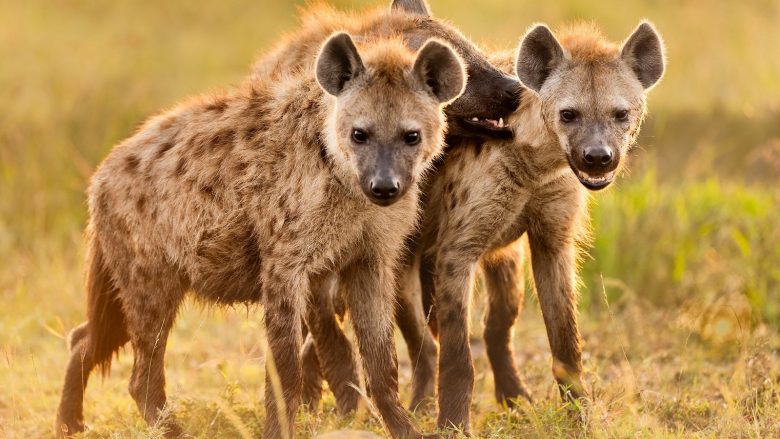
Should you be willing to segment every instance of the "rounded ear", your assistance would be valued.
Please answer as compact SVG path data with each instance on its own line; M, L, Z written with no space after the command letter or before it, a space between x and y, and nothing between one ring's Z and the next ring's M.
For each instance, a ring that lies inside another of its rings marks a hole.
M316 78L321 87L328 93L334 96L338 96L344 89L347 83L356 77L364 71L364 65L351 37L345 33L337 33L329 38L322 48L316 60Z
M565 57L563 49L547 25L539 24L532 28L523 38L520 44L516 67L518 77L524 86L533 90L539 92L543 84L553 70Z
M427 17L431 16L430 11L425 0L393 0L391 4L391 11L403 11L407 13L425 16Z
M626 41L621 50L621 58L634 72L645 89L648 89L657 83L664 73L665 65L663 45L661 38L652 25L648 21L643 21Z
M419 51L413 68L413 72L436 98L442 103L452 101L463 93L466 82L466 74L463 63L460 57L450 46L435 40L429 40Z

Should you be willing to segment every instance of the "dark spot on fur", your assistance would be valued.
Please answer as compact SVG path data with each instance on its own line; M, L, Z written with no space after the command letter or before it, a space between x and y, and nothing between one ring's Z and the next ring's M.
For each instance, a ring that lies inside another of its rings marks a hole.
M188 164L187 160L183 157L180 157L177 163L177 165L174 171L173 175L176 177L182 177L186 172L188 168Z
M212 185L202 185L200 188L201 193L212 199L215 198L215 193L214 189Z
M174 144L172 141L167 141L160 145L156 155L157 159L159 159L163 157L166 153L168 151L172 148L173 148Z
M234 138L235 132L233 129L226 129L218 132L213 136L210 142L210 146L213 148L223 147L228 146L232 146Z
M450 205L450 210L455 210L455 209L457 206L457 197L452 195Z
M136 208L138 212L143 213L145 209L146 201L146 197L142 195L137 199L136 204Z
M205 110L208 111L214 111L220 113L224 112L227 109L228 105L226 101L224 100L217 100L206 105Z
M249 142L254 139L254 138L257 134L259 131L259 127L255 126L250 127L244 131L243 135L243 139L248 142Z
M136 171L140 163L140 160L136 155L132 154L128 156L127 156L125 160L125 168L127 172L131 172L131 173Z

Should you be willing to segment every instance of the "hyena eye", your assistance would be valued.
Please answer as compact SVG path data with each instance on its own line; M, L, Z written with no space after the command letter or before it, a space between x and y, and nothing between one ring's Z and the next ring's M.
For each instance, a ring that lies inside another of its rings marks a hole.
M411 131L404 134L404 140L407 145L413 146L419 144L421 140L421 136L419 132L417 131Z
M563 122L572 122L576 120L578 116L578 115L577 111L570 109L565 109L560 111L560 117Z
M621 122L624 122L628 120L629 112L628 110L619 110L615 112L615 119Z
M368 135L366 132L359 129L353 129L351 137L353 142L358 144L362 144L367 142L368 140Z

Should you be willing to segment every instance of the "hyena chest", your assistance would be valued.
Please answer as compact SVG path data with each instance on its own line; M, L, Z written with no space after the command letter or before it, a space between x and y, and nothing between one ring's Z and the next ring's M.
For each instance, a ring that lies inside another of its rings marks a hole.
M217 303L258 302L262 299L262 287L261 276L264 259L261 252L259 232L249 224L239 226L207 230L202 233L197 242L194 255L195 265L195 272L192 277L192 289L199 295Z
M493 194L489 198L493 201L494 205L491 210L496 213L495 220L490 248L493 250L502 248L518 240L526 231L528 227L528 207L531 196L531 192L525 188L520 188L516 186Z

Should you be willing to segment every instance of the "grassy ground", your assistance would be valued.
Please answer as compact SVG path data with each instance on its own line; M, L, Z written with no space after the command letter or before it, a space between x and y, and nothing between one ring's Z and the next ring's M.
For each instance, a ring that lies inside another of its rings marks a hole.
M651 98L651 113L629 174L615 187L592 198L594 242L583 267L581 321L586 347L586 377L595 400L582 417L561 405L552 384L549 351L537 304L531 292L515 336L516 357L536 401L507 412L494 402L490 373L479 338L480 296L475 299L473 342L478 374L474 402L474 429L479 437L780 437L780 234L776 220L780 198L780 123L780 58L775 53L780 34L780 6L772 0L741 2L669 1L545 2L489 0L474 3L451 0L431 0L432 8L490 46L511 47L533 20L557 24L577 18L596 19L615 40L625 37L642 16L654 20L668 40L669 72ZM294 24L293 5L275 1L163 2L121 0L99 3L72 0L57 2L0 0L0 105L0 390L0 437L45 437L50 434L66 359L64 336L84 315L81 235L85 218L84 191L88 177L101 158L147 116L192 93L239 82L255 54ZM183 310L171 337L167 366L172 408L188 430L203 438L253 436L261 432L264 347L259 309L207 309L190 302ZM132 360L126 351L107 380L94 379L86 395L87 422L94 428L86 437L147 437L160 433L145 426L126 390ZM340 428L382 430L366 407L349 419L336 418L332 398L326 398L322 414L300 414L300 437ZM405 397L410 371L402 348L402 389ZM417 414L420 425L430 431L435 423L429 415ZM375 2L366 0L335 4L359 6Z

